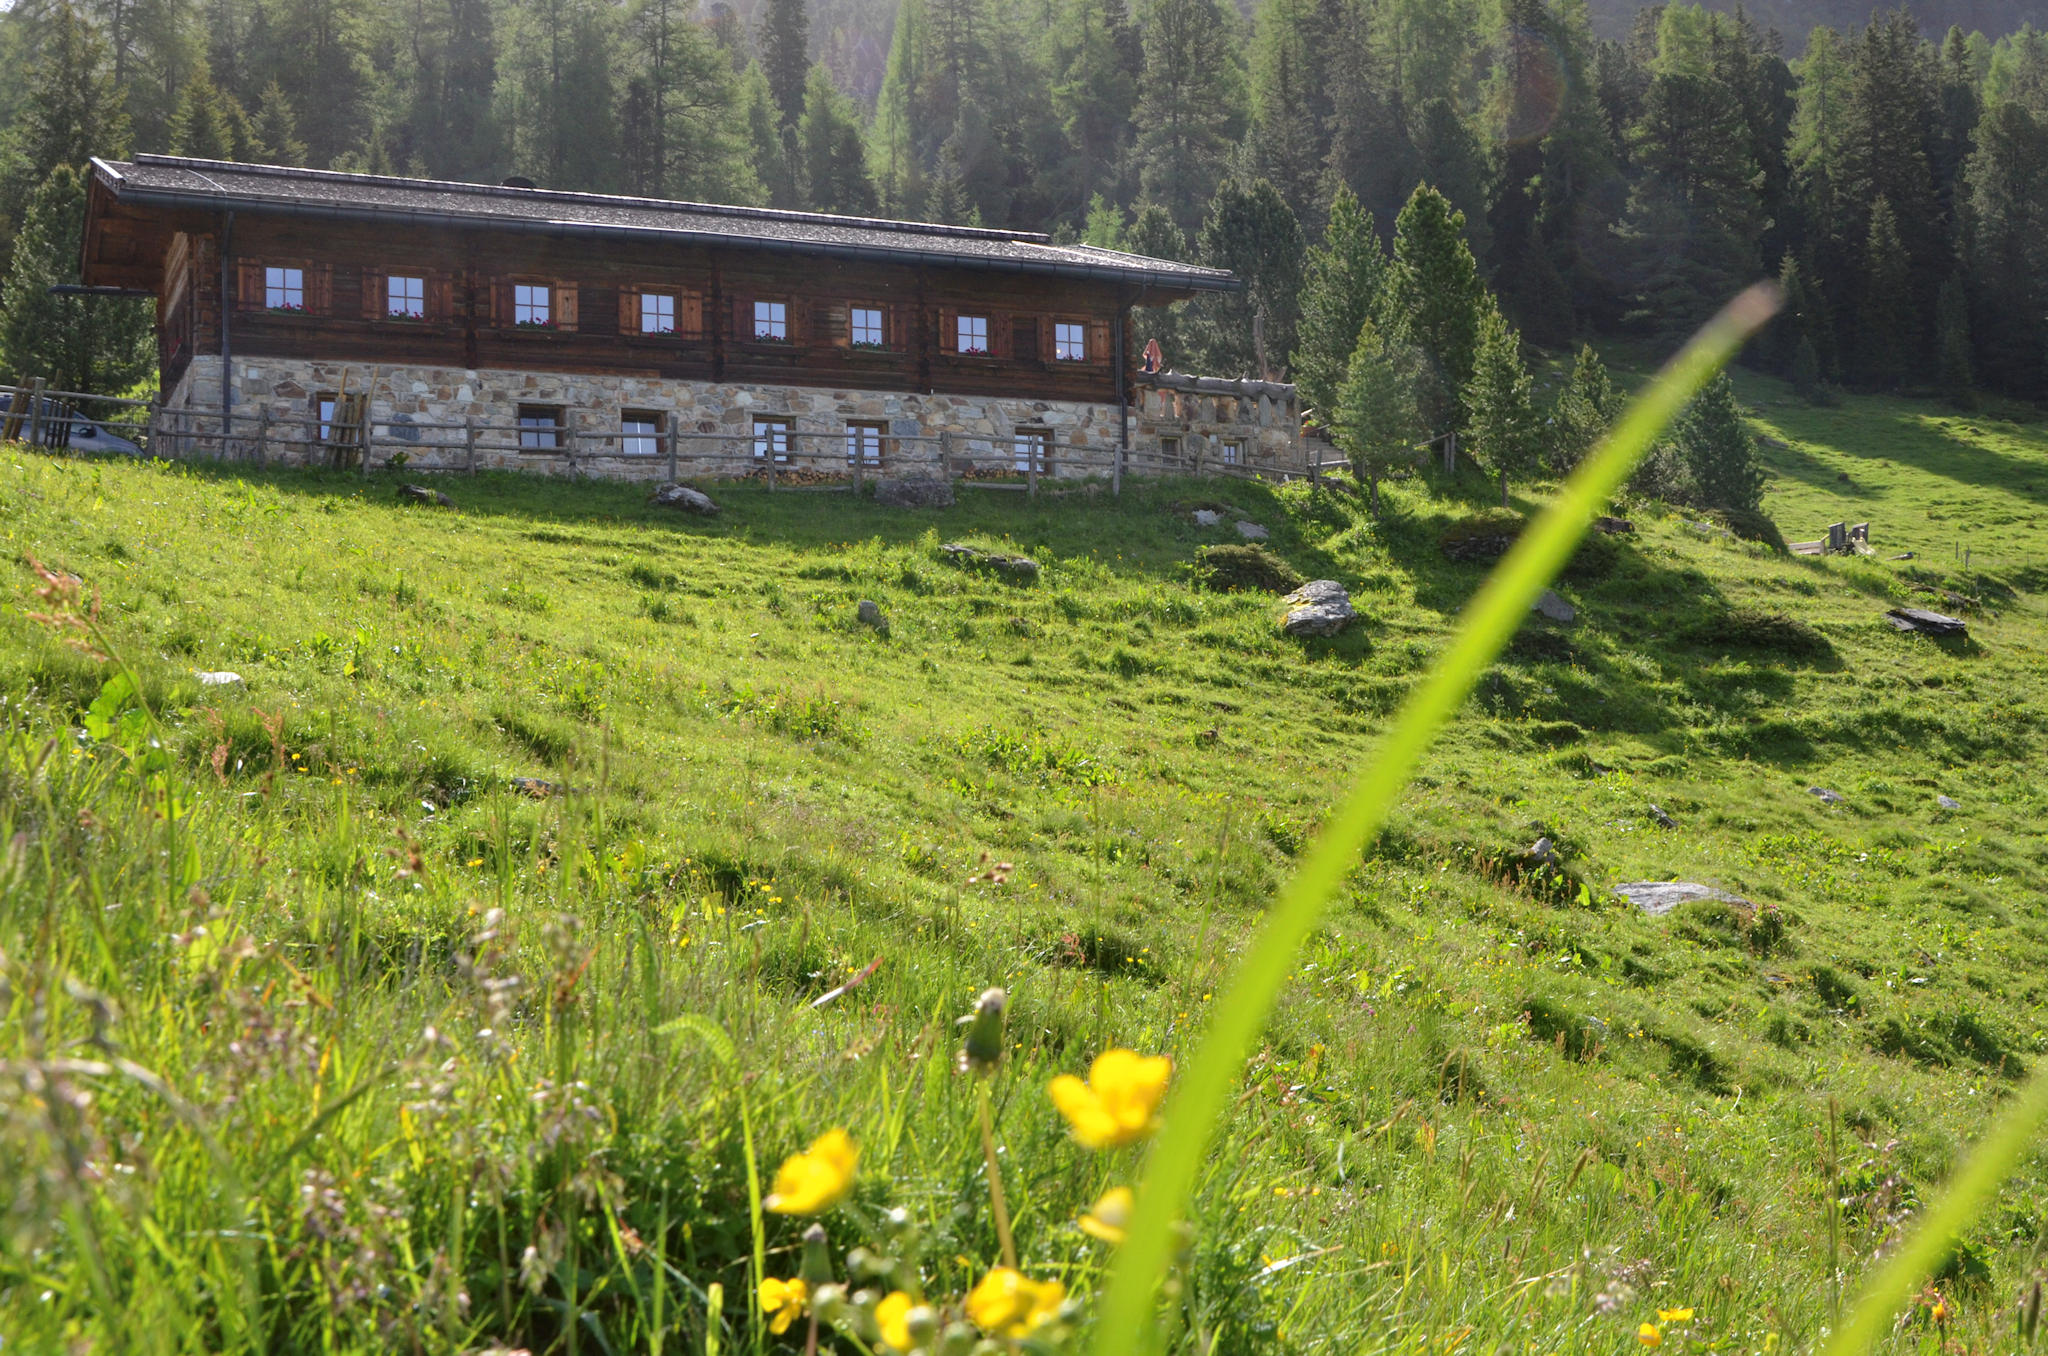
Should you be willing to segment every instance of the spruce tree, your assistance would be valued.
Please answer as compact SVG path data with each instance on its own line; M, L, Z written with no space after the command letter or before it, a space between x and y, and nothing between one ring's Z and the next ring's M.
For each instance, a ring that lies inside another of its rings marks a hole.
M767 0L761 24L760 45L762 65L783 127L793 127L804 113L807 101L806 82L812 66L808 51L809 24L806 0Z
M1803 401L1814 403L1822 394L1821 366L1816 347L1811 336L1803 335L1797 341L1791 363L1789 377L1796 396Z
M1121 248L1135 255L1179 262L1186 261L1189 251L1186 239L1170 213L1159 204L1146 202L1140 205L1124 235ZM1139 349L1153 339L1159 343L1168 369L1179 366L1186 371L1186 359L1181 342L1181 318L1186 304L1134 307L1131 323ZM1138 360L1133 354L1132 365Z
M2037 117L2017 101L2007 100L1991 103L1977 133L1977 146L1966 173L1973 230L1969 272L1977 375L1987 386L2026 399L2048 395L2048 250L2048 116Z
M50 295L51 285L78 282L78 244L84 229L86 196L84 175L67 165L54 169L31 198L0 296L0 372L18 383L40 375L55 389L99 393L121 393L146 376L154 363L151 343L152 309L146 302L125 298Z
M1243 79L1237 60L1235 19L1215 0L1149 0L1144 17L1144 63L1136 121L1139 129L1135 153L1144 197L1167 208L1185 232L1198 229L1223 173L1229 149L1241 123Z
M1488 307L1482 317L1473 374L1466 388L1465 402L1469 412L1468 426L1476 456L1493 468L1500 481L1503 508L1508 506L1510 480L1528 477L1542 466L1544 451L1543 428L1533 402L1533 380L1521 358L1519 337L1496 308Z
M1394 258L1387 276L1387 297L1381 315L1387 329L1415 346L1424 361L1427 384L1422 407L1433 431L1463 428L1466 415L1464 391L1472 376L1482 317L1492 307L1465 239L1463 217L1434 187L1418 186L1397 219Z
M215 84L208 69L202 63L190 74L181 93L169 126L172 154L220 160L237 160L245 120L239 105Z
M69 3L61 3L43 19L40 53L25 69L10 74L16 84L33 91L0 141L0 269L4 269L15 231L21 225L29 200L58 166L84 166L93 155L124 155L129 150L129 124L119 88L113 83L107 47L88 19Z
M1973 385L1967 295L1964 280L1958 273L1944 283L1938 296L1936 317L1937 373L1940 386L1949 399L1960 404L1967 401Z
M804 107L797 133L807 205L811 210L844 214L867 215L876 211L877 197L865 165L865 151L858 115L851 101L839 91L827 69L822 64L812 67L804 92Z
M1273 185L1261 180L1246 186L1231 181L1217 193L1197 246L1203 263L1232 271L1246 284L1241 292L1206 293L1188 304L1183 334L1197 368L1207 375L1267 377L1269 371L1283 368L1294 348L1305 250L1300 225ZM1260 370L1257 337L1262 330L1265 372Z
M1340 186L1332 203L1324 243L1309 251L1302 290L1301 313L1292 366L1303 407L1327 414L1336 407L1338 388L1343 382L1364 325L1371 319L1385 285L1388 261L1370 217L1347 186Z
M270 164L298 166L305 164L307 149L296 133L296 119L282 87L274 79L262 91L254 117L248 122L249 152L252 158Z
M1417 403L1418 386L1415 354L1404 345L1389 343L1369 317L1362 324L1335 401L1330 428L1337 446L1349 457L1356 477L1368 484L1371 510L1376 517L1380 511L1379 480L1393 461L1411 449L1426 433Z
M1896 389L1906 376L1906 356L1916 328L1912 310L1910 267L1888 199L1879 197L1871 213L1869 236L1865 251L1866 269L1858 309L1858 342L1859 374L1865 382L1881 390Z
M1731 382L1725 373L1716 376L1687 407L1677 422L1674 439L1677 452L1691 476L1701 506L1732 512L1756 512L1760 507L1765 478L1754 439L1744 425Z
M1551 468L1562 474L1571 471L1607 432L1622 403L1602 360L1589 344L1582 347L1564 389L1560 394L1552 415L1550 447Z

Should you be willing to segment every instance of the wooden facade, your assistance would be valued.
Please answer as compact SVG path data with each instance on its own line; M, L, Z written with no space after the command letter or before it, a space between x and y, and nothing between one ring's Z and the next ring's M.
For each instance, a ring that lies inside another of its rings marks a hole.
M954 394L1112 405L1130 399L1129 309L1235 283L1227 275L1131 256L1051 246L1043 237L565 195L514 196L501 189L150 158L133 165L97 165L82 252L86 282L149 290L157 299L162 390L175 391L195 356L306 358L396 366L628 375L691 381ZM132 191L130 175L192 168L205 182L230 181L214 206L200 190ZM661 223L665 206L692 229L605 228L606 213ZM403 193L406 210L383 210L376 199ZM572 220L553 231L545 215L558 207Z

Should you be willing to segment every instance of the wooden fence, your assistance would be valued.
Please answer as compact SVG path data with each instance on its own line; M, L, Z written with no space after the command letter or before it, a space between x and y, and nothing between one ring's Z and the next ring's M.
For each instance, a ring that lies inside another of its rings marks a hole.
M770 489L859 492L870 478L945 478L963 486L1037 494L1042 481L1104 480L1118 494L1125 476L1209 475L1278 481L1316 479L1345 464L1304 439L1292 464L1256 458L1252 444L1240 444L1245 460L1231 460L1197 440L1195 448L1168 457L1155 448L1090 445L1042 438L960 434L859 436L844 429L702 432L466 419L459 422L370 414L361 398L339 404L324 421L318 413L279 415L266 408L232 411L224 422L220 406L181 405L46 389L40 380L21 386L0 386L0 438L21 438L57 449L70 444L54 431L87 417L157 458L235 463L320 465L357 472L466 473L497 469L632 480L758 480ZM126 418L97 418L101 409L119 410Z

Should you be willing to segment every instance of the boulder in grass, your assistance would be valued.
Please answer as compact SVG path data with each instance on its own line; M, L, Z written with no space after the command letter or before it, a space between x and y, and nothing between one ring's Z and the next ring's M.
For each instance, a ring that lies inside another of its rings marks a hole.
M399 486L398 494L401 499L411 502L441 507L454 507L453 501L446 495L427 486L410 483Z
M719 506L707 495L691 487L674 483L666 483L657 488L647 502L652 506L664 507L711 516L719 513Z
M1038 579L1040 571L1038 563L1029 557L985 550L960 543L949 543L941 546L940 551L949 561L961 567L992 573L1017 583L1033 583Z
M1829 806L1835 806L1845 803L1846 798L1834 790L1818 786L1810 786L1807 792Z
M1532 610L1552 621L1562 624L1570 624L1575 620L1576 614L1575 608L1552 590L1544 589L1532 606Z
M1741 897L1713 887L1693 882L1669 881L1665 882L1635 882L1616 885L1613 889L1648 917L1662 917L1682 904L1697 900L1712 900L1747 908L1752 907L1751 902Z
M1283 598L1288 607L1280 622L1283 633L1293 636L1336 636L1357 616L1346 589L1334 580L1316 580L1305 584Z
M907 508L947 508L955 505L954 489L950 479L938 477L909 477L896 479L882 479L875 482L875 503L886 507Z

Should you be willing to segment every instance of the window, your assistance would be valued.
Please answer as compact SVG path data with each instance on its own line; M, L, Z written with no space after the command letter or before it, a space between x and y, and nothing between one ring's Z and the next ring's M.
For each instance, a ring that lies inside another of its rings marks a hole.
M317 418L319 440L324 443L333 441L335 437L334 423L339 395L329 392L321 392L314 399L314 405Z
M664 417L661 411L628 409L621 412L621 431L620 450L623 455L654 456L660 454Z
M551 328L553 324L552 313L552 289L546 285L514 284L514 325L544 328Z
M754 443L754 455L756 459L766 459L772 457L775 462L788 462L790 453L791 422L788 418L772 417L758 417L753 421Z
M989 322L987 317L961 315L956 318L956 351L964 355L985 356L989 354Z
M886 344L883 313L881 309L856 307L850 310L850 343L854 348L882 349Z
M1085 326L1077 323L1058 322L1055 326L1055 360L1079 362L1087 360L1085 333Z
M519 432L519 445L522 450L556 450L560 448L563 423L563 412L560 406L521 404L517 406L517 421Z
M1180 458L1182 442L1179 436L1162 436L1160 440L1161 459L1168 461L1176 461Z
M667 335L676 333L676 299L673 295L653 293L641 293L639 302L640 330L644 334Z
M1245 442L1240 439L1224 439L1221 444L1221 457L1224 465L1239 466L1245 464Z
M286 267L265 267L265 306L271 310L301 311L305 309L303 269Z
M846 426L846 448L847 460L850 465L858 462L864 466L877 467L881 465L883 443L887 430L883 423L851 422Z
M424 278L413 276L388 275L387 280L387 316L394 318L425 319L424 290Z
M1052 447L1052 434L1049 429L1016 429L1014 444L1014 469L1019 472L1028 472L1034 470L1041 474L1049 473Z
M756 301L754 305L754 337L757 341L784 342L788 341L787 306L784 302Z

